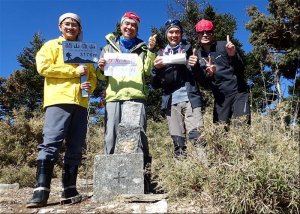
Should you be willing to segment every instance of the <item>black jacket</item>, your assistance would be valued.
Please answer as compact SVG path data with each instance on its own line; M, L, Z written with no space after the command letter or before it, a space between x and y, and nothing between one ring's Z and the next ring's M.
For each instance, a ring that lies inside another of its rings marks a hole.
M161 110L171 109L172 97L172 93L185 85L190 103L191 103L192 108L200 107L203 106L203 102L202 97L200 93L198 84L195 78L194 74L191 69L187 64L170 64L172 65L167 65L163 68L159 69L153 68L151 72L151 85L153 89L162 88L162 99ZM183 40L182 42L181 51L186 54L187 60L192 53L192 49L189 43ZM159 51L157 55L161 56L163 55L163 51ZM166 56L169 53L165 53Z
M235 94L239 92L247 92L247 85L244 79L244 65L242 60L237 51L234 57L229 57L225 49L226 41L218 41L213 43L210 50L210 53L205 52L201 47L198 53L200 67L199 72L200 70L200 78L201 78L200 82L204 81L210 85L213 93L216 99L222 99L225 97ZM216 70L215 74L211 77L207 76L205 70L205 62L201 59L204 57L208 57L209 53L214 65L216 65Z

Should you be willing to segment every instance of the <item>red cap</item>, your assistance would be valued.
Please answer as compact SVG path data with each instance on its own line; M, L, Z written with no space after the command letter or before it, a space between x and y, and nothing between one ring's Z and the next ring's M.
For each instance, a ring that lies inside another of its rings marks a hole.
M214 30L214 26L212 22L204 19L200 20L195 26L196 30L196 32L206 31L209 31Z
M140 18L139 17L136 13L132 12L127 12L122 16L121 20L121 24L126 18L134 19L137 23L138 25L140 21Z

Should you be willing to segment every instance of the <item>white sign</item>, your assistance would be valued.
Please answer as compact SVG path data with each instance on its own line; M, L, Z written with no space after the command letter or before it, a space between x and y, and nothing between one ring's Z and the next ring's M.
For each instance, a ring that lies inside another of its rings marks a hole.
M92 63L96 63L98 62L99 54L99 50L96 44L94 43L79 42L69 41L62 41L63 49L64 63L85 64Z
M176 54L164 55L162 59L163 64L186 64L186 53L180 53Z
M104 68L104 75L107 76L124 76L128 77L133 76L137 76L138 72L138 56L137 54L127 53L105 53L104 56L105 61L106 59L106 64Z

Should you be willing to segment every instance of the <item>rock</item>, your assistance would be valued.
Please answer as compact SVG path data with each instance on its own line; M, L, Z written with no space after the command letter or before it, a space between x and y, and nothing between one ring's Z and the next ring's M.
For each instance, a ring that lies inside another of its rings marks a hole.
M0 193L1 193L5 191L18 190L19 188L19 183L15 183L11 184L0 184Z

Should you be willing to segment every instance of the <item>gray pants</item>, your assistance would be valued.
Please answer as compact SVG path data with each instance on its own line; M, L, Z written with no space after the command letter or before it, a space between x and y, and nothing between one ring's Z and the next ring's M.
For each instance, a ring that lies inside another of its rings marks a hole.
M70 104L61 104L57 105L46 107L46 109L43 132L43 143L38 146L39 153L38 154L37 160L48 160L56 162L58 158L61 147L64 139L66 144L66 149L64 157L64 163L70 165L79 165L81 161L82 157L82 152L85 141L87 129L87 109L78 105Z
M171 134L172 139L180 142L173 142L179 145L184 146L185 144L186 135L187 133L189 139L192 140L196 141L200 137L201 131L203 127L203 119L201 111L201 107L198 107L193 109L191 106L190 102L186 101L188 102L182 102L171 106L171 110L167 112L167 118L169 130L170 136Z
M105 142L104 153L107 154L113 154L115 149L117 136L118 126L121 121L123 103L126 101L121 101L117 102L108 102L106 103L105 126ZM140 126L144 128L144 133L146 133L147 125L147 120L145 108L144 101L138 100L129 100L131 101L138 102L143 104L142 109L140 120ZM144 155L148 157L149 153L147 138L145 134L141 133L142 137L143 151Z

